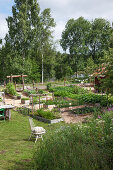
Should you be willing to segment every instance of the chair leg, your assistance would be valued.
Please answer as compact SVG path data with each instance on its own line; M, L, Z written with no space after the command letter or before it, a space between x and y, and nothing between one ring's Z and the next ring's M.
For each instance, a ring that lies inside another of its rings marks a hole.
M28 140L30 140L32 136L32 132L31 134Z
M38 134L36 137L35 143L36 143L38 138L39 138Z

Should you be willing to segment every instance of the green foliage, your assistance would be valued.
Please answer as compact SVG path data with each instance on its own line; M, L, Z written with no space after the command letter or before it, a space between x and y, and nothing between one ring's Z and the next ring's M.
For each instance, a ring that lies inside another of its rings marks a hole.
M105 63L103 67L105 67L105 69L104 73L103 73L105 77L103 77L105 78L101 80L100 79L101 83L100 87L101 85L100 89L104 91L107 95L109 94L113 94L113 49L109 49L109 52L106 53L104 57L103 62Z
M41 89L39 89L38 92L39 94L43 94L45 92Z
M34 90L29 90L25 89L24 92L25 92L29 95L32 94L36 94L36 91Z
M109 105L113 103L113 99L111 98L107 99L107 96L105 95L96 94L89 92L88 91L83 89L83 88L76 86L72 86L68 87L60 87L50 88L50 91L53 91L55 96L59 96L72 98L73 99L78 100L79 105L80 104L89 103L91 104L100 103L101 106L105 106Z
M60 114L54 110L51 111L49 110L40 109L36 111L38 112L34 114L37 115L50 120L60 118Z
M33 104L38 104L39 98L40 97L33 97Z
M91 58L93 57L89 57L87 60L87 63L85 68L85 72L88 76L89 75L93 74L96 69L96 64L95 64L93 59Z
M17 95L17 93L15 87L13 83L9 83L6 85L6 89L7 93L11 94L12 95Z
M47 89L48 91L51 87L52 86L51 83L48 83L47 85Z
M71 126L67 125L63 126L52 131L47 135L45 137L43 142L39 143L38 144L36 153L35 151L34 160L34 169L40 170L41 169L52 169L56 170L61 169L73 169L77 170L86 169L93 169L91 170L100 169L104 169L108 170L112 169L112 152L113 142L112 144L113 136L112 130L113 128L112 120L113 118L113 114L109 113L107 113L103 115L102 114L101 118L95 119L86 124L71 125Z
M74 109L71 111L75 114L82 114L93 113L100 112L101 111L99 107L85 107L81 108Z
M39 3L35 0L26 1L20 0L15 0L13 5L12 8L12 16L8 16L7 21L8 26L8 30L9 30L5 37L5 42L6 42L0 51L0 66L1 78L4 79L9 74L27 74L28 76L27 81L29 82L33 80L37 82L40 81L41 70L42 66L42 53L44 57L44 78L49 78L53 76L54 76L54 67L55 63L54 61L55 55L55 51L53 47L52 36L52 32L55 25L54 19L51 16L51 12L49 8L42 11L40 9Z
M29 100L29 98L21 98L21 100Z

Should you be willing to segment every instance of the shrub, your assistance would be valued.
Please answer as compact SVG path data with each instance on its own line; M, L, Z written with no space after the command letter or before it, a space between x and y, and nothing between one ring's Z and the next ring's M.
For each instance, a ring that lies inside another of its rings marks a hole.
M7 91L6 89L7 93L8 93L12 95L17 95L17 93L15 87L13 83L8 83L6 86Z

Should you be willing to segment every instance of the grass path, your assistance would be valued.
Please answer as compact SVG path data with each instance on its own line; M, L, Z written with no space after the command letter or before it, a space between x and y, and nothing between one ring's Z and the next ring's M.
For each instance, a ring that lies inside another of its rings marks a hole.
M13 170L14 169L29 169L31 168L27 165L31 164L32 157L33 155L33 151L35 146L33 141L28 141L28 140L30 133L30 129L28 119L28 117L24 117L24 116L19 114L16 112L12 112L12 120L10 121L4 121L6 122L0 121L0 170L9 169Z
M33 155L35 150L36 152L37 145L39 141L38 140L36 144L35 145L34 140L28 141L30 135L30 131L31 132L29 123L28 116L24 116L18 113L19 112L12 111L11 120L6 120L5 122L2 120L0 120L0 170L31 170L33 165L32 160L33 162ZM47 123L43 123L36 120L34 120L35 125L37 126L41 126L45 128L47 132L44 136L47 135L58 128L62 125L64 125L64 123L63 122L55 124L48 125Z

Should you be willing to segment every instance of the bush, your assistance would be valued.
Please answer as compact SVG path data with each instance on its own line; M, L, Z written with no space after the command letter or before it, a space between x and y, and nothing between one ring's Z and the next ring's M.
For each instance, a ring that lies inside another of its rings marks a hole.
M6 92L12 95L17 95L17 93L15 87L13 83L8 83L6 86Z

